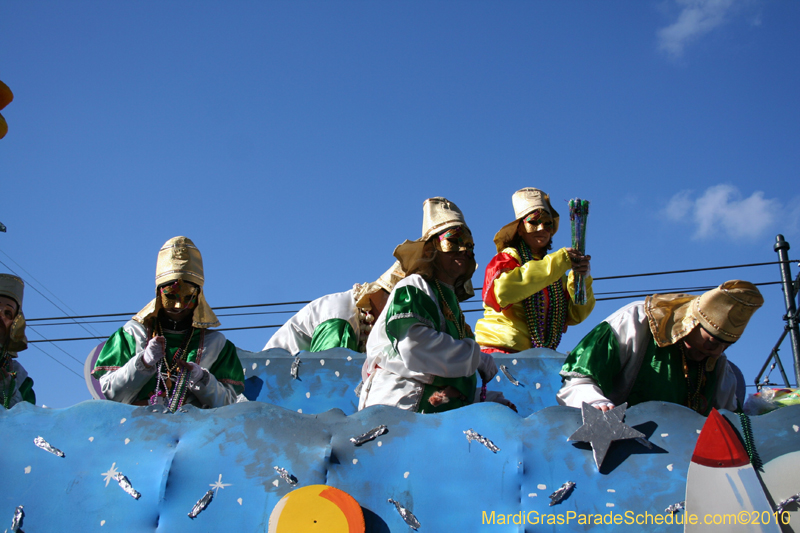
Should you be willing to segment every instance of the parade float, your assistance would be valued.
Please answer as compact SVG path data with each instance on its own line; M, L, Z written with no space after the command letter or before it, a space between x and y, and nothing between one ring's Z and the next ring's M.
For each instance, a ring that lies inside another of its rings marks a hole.
M363 355L342 348L294 357L282 349L239 353L246 375L246 402L207 411L188 406L172 413L162 407L137 407L97 399L63 409L42 408L24 403L0 412L4 441L0 466L5 486L0 517L13 527L5 531L324 531L328 532L471 531L607 531L623 526L656 531L721 527L728 532L733 515L744 530L795 531L800 516L796 499L800 484L800 406L788 406L760 416L745 417L725 411L706 418L683 406L651 401L584 420L581 410L554 405L563 355L542 348L496 358L501 371L488 388L501 391L518 406L519 414L496 403L480 403L441 414L421 415L379 405L357 413L354 389L359 382ZM727 526L701 524L707 514L711 523L727 520Z
M518 413L498 403L478 403L445 413L422 415L380 405L356 411L364 355L344 349L294 355L280 349L239 353L246 379L242 402L208 411L188 405L172 411L161 405L135 406L106 401L91 372L102 344L89 353L84 373L93 399L65 409L49 409L21 402L9 410L0 409L3 444L0 465L4 487L0 501L0 519L11 525L3 531L46 531L189 532L196 531L376 533L410 531L608 531L624 527L650 531L799 531L800 516L800 406L793 391L772 389L771 398L759 398L759 416L713 410L707 418L682 405L648 401L629 408L624 404L606 413L585 406L581 410L555 405L564 355L541 347L510 355L494 354L501 371L489 386L516 404ZM787 306L787 334L798 331L785 251L781 257ZM0 110L12 100L11 91L0 81ZM775 348L772 355L789 387ZM8 129L0 115L0 139ZM745 402L743 378L737 395ZM582 240L573 230L573 245Z

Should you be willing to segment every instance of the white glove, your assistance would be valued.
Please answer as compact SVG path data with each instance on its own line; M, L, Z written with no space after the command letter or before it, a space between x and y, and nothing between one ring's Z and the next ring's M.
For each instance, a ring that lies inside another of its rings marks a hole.
M478 367L478 371L484 383L489 382L498 372L498 371L493 355L481 352L481 361Z
M611 402L607 400L597 400L591 403L592 407L593 407L604 412L606 412L615 408L615 405Z
M190 370L189 379L192 382L196 385L199 384L204 377L205 373L204 369L198 364L193 362L186 362L185 365Z
M165 341L164 337L158 336L150 339L147 344L143 353L143 360L146 366L151 367L158 363L165 355L165 349L164 351Z

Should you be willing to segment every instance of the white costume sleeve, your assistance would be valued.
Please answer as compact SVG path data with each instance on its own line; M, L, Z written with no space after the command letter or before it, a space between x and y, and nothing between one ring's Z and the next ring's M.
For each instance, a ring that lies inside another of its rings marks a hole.
M112 372L108 372L99 378L103 394L107 399L123 403L133 403L142 387L150 380L157 370L155 365L149 368L146 367L143 361L143 352L139 351L136 355L129 359L125 365Z
M583 402L593 406L595 405L608 404L613 405L611 401L603 395L602 391L594 381L588 377L574 377L566 379L562 387L557 394L557 402L561 405L580 408Z
M439 332L434 329L419 323L411 326L406 335L398 341L397 350L406 367L413 372L429 374L446 378L453 378L471 376L476 372L481 360L481 349L473 339L458 340L446 333Z
M203 406L212 407L219 407L236 403L237 401L237 395L232 385L228 385L220 382L209 372L209 379L207 384L199 384L189 390Z

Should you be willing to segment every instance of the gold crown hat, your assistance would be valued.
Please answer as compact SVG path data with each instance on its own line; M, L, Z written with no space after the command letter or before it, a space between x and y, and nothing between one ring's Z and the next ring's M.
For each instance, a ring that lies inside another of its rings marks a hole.
M432 257L434 248L430 247L426 250L426 245L432 237L450 228L461 226L469 230L461 210L452 202L442 197L434 197L426 200L423 204L423 214L422 237L415 241L406 240L395 248L393 255L397 258L406 276L416 273L425 276L431 276L433 271ZM466 277L465 281L458 283L455 289L459 300L463 301L474 296L471 278L478 265L473 261L473 267Z
M496 234L494 238L494 243L499 254L514 238L517 233L519 221L535 210L542 209L550 214L553 219L553 235L558 231L559 223L559 214L551 205L549 195L538 189L534 188L524 188L515 192L512 196L512 202L515 213L515 220L502 227Z
M219 327L220 323L215 314L205 299L202 289L204 282L204 274L202 257L200 252L191 239L183 236L178 236L167 241L161 248L158 254L155 280L156 288L177 280L190 282L200 287L196 306L193 313L193 327L202 329L215 327ZM152 301L132 318L142 324L148 319L157 315L161 308L161 299L157 296Z
M4 296L12 299L17 303L18 307L17 314L12 323L9 333L9 339L7 349L12 357L16 357L16 353L27 349L27 339L25 335L25 328L26 324L22 308L24 289L24 283L22 279L14 275L3 273L0 276L0 296Z
M715 337L727 342L734 342L740 338L747 324L754 313L764 303L763 296L753 283L740 280L731 280L699 296L684 294L657 294L648 296L645 302L645 312L656 343L661 347L673 344L685 337L696 327L700 325Z
M354 285L354 298L357 307L366 309L371 307L369 296L380 290L384 290L390 294L396 283L404 278L405 274L400 265L399 261L395 261L395 263L374 282Z

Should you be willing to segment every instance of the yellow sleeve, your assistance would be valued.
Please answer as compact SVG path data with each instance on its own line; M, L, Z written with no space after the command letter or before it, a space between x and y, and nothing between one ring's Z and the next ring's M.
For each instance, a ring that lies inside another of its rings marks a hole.
M592 277L588 275L585 279L586 293L586 303L582 305L578 305L574 303L575 287L575 277L574 272L570 271L568 278L567 287L570 296L570 300L568 308L567 323L568 326L579 324L587 318L592 311L595 305L595 299L592 286Z
M571 265L566 249L563 248L545 256L541 261L530 261L519 267L500 275L495 281L493 287L497 303L503 308L522 301L555 282L569 270Z

